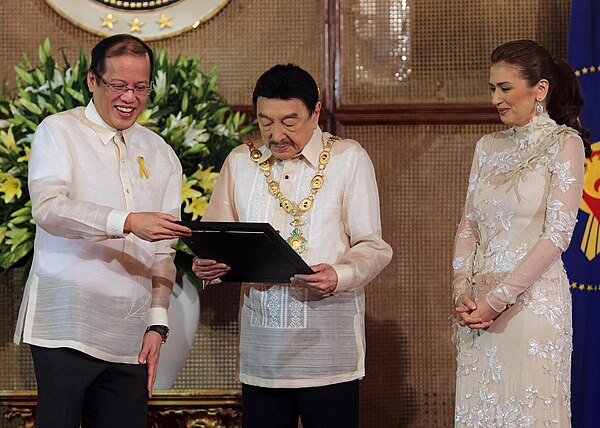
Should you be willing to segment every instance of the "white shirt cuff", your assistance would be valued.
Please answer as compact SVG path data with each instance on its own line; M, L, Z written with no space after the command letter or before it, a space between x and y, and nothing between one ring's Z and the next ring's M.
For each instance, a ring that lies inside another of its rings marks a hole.
M343 292L350 287L353 276L353 272L351 267L347 265L339 264L332 265L332 267L336 272L338 278L338 282L336 288L332 294L336 295Z
M112 210L109 214L107 220L106 226L106 230L107 236L121 238L125 236L123 230L125 221L130 212L119 210Z
M169 327L168 320L168 316L167 309L160 307L153 307L148 310L146 320L148 326L155 325L163 325Z

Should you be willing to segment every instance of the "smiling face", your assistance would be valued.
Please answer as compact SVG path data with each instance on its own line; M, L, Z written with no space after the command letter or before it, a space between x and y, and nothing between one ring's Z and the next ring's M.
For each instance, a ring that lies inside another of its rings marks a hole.
M290 99L272 99L258 96L256 108L260 131L263 142L277 159L284 160L290 159L300 153L310 140L318 124L321 105L318 101L312 116L302 100L294 98Z
M130 90L124 93L119 93L102 82L93 72L89 70L87 79L88 87L93 96L93 102L101 118L110 126L120 131L130 128L135 122L144 109L148 98L147 94L140 94ZM114 84L124 84L131 88L138 86L149 86L150 62L148 56L121 55L123 56L109 57L105 59L106 69L102 76L105 81Z
M515 66L502 62L491 65L489 86L491 93L491 101L498 110L502 122L511 126L522 126L530 122L533 117L537 114L536 109L536 101L539 97L543 101L547 93L548 83L546 80L541 80L531 88Z

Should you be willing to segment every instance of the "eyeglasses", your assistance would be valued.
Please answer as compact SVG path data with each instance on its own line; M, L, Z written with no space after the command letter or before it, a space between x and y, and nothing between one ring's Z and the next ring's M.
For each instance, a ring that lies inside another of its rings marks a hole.
M94 73L101 81L104 84L110 89L111 89L116 93L122 94L126 94L130 90L134 92L134 94L141 96L146 96L152 91L152 87L148 85L137 85L133 87L129 87L125 84L121 83L111 83L107 81L97 72L93 71Z

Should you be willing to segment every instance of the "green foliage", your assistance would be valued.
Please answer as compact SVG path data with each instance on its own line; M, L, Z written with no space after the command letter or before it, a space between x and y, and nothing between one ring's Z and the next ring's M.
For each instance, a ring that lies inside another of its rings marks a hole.
M140 116L137 122L162 136L173 148L180 158L184 172L182 216L186 219L196 219L204 214L217 174L227 153L241 142L241 136L256 130L255 123L249 123L245 115L232 111L218 91L216 69L212 69L206 74L200 71L198 58L176 58L172 63L163 49L156 57L153 90L148 99L146 109ZM53 58L49 38L39 48L39 65L34 66L26 55L15 69L17 80L15 96L4 96L0 104L0 269L4 270L28 261L32 252L35 227L31 214L31 203L27 187L28 170L27 165L31 143L36 127L46 116L86 104L91 100L86 81L89 62L82 50L73 66L61 50L63 67ZM183 266L189 263L189 256L185 254L186 247L179 242L177 259Z

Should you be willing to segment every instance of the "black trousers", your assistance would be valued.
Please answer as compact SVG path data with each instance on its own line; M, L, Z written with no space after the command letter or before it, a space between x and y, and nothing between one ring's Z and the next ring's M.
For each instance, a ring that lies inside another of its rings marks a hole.
M31 345L31 349L38 388L38 402L36 412L36 428L79 428L81 424L85 428L147 428L147 366L143 364L125 364L106 362L69 348L48 348Z
M299 388L266 388L243 384L242 389L243 411L243 428L297 428L299 418L301 419L303 428L358 428L359 422L359 397L358 380L319 387Z

